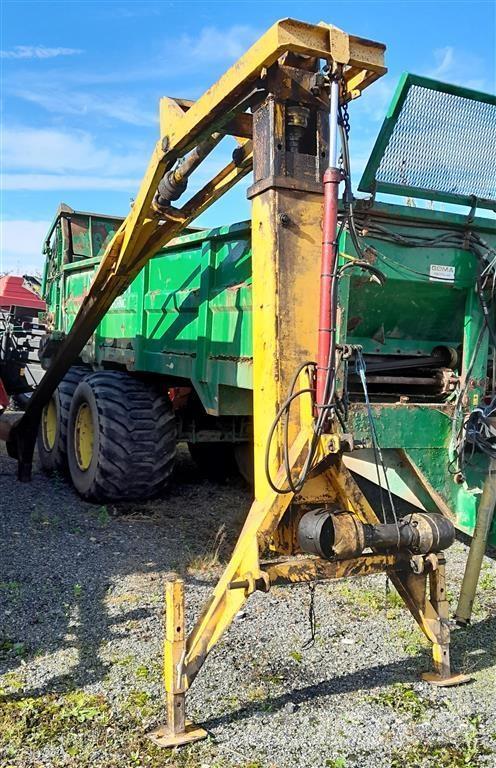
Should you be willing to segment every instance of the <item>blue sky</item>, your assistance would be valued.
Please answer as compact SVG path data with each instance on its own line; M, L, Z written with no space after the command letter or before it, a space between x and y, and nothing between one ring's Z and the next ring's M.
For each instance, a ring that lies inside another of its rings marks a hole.
M61 200L77 209L126 216L158 135L158 99L163 95L197 98L246 48L278 18L289 16L311 22L323 20L352 33L381 41L387 44L388 73L350 107L352 130L352 163L358 179L372 146L399 75L405 70L494 93L496 72L496 6L494 1L418 0L343 0L339 3L254 1L112 2L105 0L49 2L3 0L1 41L1 135L2 189L1 193L2 241L0 270L31 271L42 266L41 241ZM205 213L199 223L208 226L249 218L246 184ZM205 173L229 156L232 148L228 146L207 162Z

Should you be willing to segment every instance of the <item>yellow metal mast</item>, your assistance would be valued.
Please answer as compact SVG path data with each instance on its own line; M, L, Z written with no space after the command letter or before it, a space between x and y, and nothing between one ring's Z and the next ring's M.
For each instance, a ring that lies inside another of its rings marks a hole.
M313 404L309 391L294 402L286 429L276 420L272 443L267 450L267 439L274 420L292 388L313 390L310 362L315 358L317 344L322 212L322 177L328 161L329 78L339 76L342 102L353 99L385 72L384 45L350 35L328 24L312 25L288 19L277 22L195 103L163 98L160 113L161 135L131 211L106 252L72 328L10 440L9 450L19 458L21 474L28 474L40 411L106 311L154 253L254 168L254 182L248 194L252 200L254 372L255 498L229 563L188 637L185 631L183 582L172 576L166 591L166 631L164 672L167 697L167 724L152 735L163 746L175 746L203 737L206 732L185 722L185 694L209 653L254 590L268 591L273 584L348 577L386 571L433 647L435 673L428 678L442 685L459 681L450 674L448 610L444 580L444 559L438 548L450 535L437 537L418 515L422 543L418 554L411 558L406 546L394 548L381 547L377 517L341 460L347 441L335 431L315 438ZM239 145L231 162L180 208L171 205L185 190L185 180L224 135L236 136ZM310 555L301 542L301 520L312 509L344 534L332 554ZM312 448L311 473L301 489L279 493L290 475L299 475ZM282 556L280 560L261 561L268 547ZM174 167L177 160L188 153L184 166ZM370 538L368 554L364 551L365 531ZM405 525L400 534L412 534ZM290 446L286 459L283 444Z

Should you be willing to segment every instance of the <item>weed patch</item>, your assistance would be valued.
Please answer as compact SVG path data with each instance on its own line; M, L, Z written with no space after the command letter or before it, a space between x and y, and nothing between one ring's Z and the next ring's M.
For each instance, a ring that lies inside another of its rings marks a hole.
M19 747L39 748L46 744L59 741L65 736L79 732L91 727L103 727L109 722L110 716L106 700L101 696L89 695L81 691L76 691L61 696L51 695L35 698L24 698L14 701L5 701L0 703L0 745L5 751L7 757L14 757Z
M405 749L393 751L391 761L391 768L476 768L481 765L481 759L485 755L491 754L489 750L481 744L480 735L480 718L474 717L469 720L469 727L462 742L458 744L443 744L431 745L423 743L416 744Z
M383 706L389 707L399 714L409 715L413 720L418 721L422 720L426 714L436 706L433 702L420 696L411 685L399 683L386 690L370 697L370 700Z

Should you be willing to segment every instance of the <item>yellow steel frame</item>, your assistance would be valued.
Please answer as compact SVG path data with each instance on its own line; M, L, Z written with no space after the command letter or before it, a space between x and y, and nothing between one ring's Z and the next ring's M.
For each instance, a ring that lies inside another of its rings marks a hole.
M195 102L162 98L160 109L161 137L154 149L138 193L130 212L106 250L69 333L52 361L51 365L30 401L29 407L9 439L9 453L19 460L19 475L23 480L29 472L39 420L42 409L96 327L114 301L127 287L150 258L204 211L251 171L253 162L251 135L251 116L246 113L246 99L267 70L282 56L291 53L321 58L330 62L338 62L345 67L345 99L353 99L360 95L364 88L384 73L384 46L343 32L337 28L326 24L312 25L291 19L284 19L277 22L209 89ZM178 209L170 209L165 216L154 208L153 201L159 182L180 157L216 132L234 135L242 145L233 160Z
M156 742L171 747L203 737L206 732L185 723L184 696L207 656L251 593L257 589L268 590L271 584L387 571L424 633L433 643L436 682L451 681L449 670L449 633L442 557L420 558L416 574L400 555L369 555L333 564L311 557L263 563L260 558L268 547L291 554L291 533L285 528L284 517L291 504L336 502L370 524L378 520L341 461L339 441L333 435L321 439L317 455L318 464L298 497L271 491L264 472L264 453L269 426L287 392L294 371L302 361L314 358L318 323L315 299L319 278L322 197L320 192L270 186L253 194L253 276L255 499L228 565L188 638L184 629L184 585L178 577L171 578L166 590L166 629L164 675L167 694L167 724L152 735ZM45 402L115 298L125 289L150 257L251 170L254 154L263 149L253 145L251 116L246 112L247 99L271 67L291 53L324 60L333 68L339 68L345 82L342 99L353 99L384 72L384 45L359 38L326 24L311 25L289 19L276 22L196 103L163 98L160 109L161 138L153 153L132 209L107 249L70 332L33 398L35 406ZM216 133L234 135L240 145L234 159L181 207L158 212L152 203L160 181L180 157ZM312 411L309 401L301 397L300 407L291 411L289 464L295 473L303 466L312 436ZM281 435L278 430L269 458L276 484L284 484L285 474L281 466ZM285 211L291 211L291 226L285 228L279 223Z
M444 586L444 557L419 558L417 574L403 556L371 554L343 562L326 562L316 558L292 558L265 564L260 559L268 548L292 554L291 535L282 522L291 504L338 502L340 507L354 512L363 522L378 523L377 517L341 461L339 442L334 434L321 439L316 456L319 463L296 500L291 493L280 495L270 488L265 473L265 454L268 429L288 390L295 368L315 355L318 323L316 302L304 300L314 294L319 281L322 194L268 184L263 191L253 193L252 225L255 488L255 499L227 567L188 637L184 636L184 609L173 640L167 634L164 673L169 721L152 735L157 744L173 746L203 737L204 731L177 721L172 712L184 709L184 696L210 652L254 590L268 591L273 584L387 572L420 626L433 645L434 673L428 679L441 684L459 682L450 674L448 617ZM357 95L367 84L384 72L383 46L358 40L327 26L312 27L287 20L273 27L217 85L221 95L228 78L236 77L238 95L247 90L261 71L289 51L325 58L332 65L351 65L345 70L349 98ZM289 465L296 474L305 462L312 437L312 411L309 399L301 398L300 407L293 410L289 431L291 443ZM195 105L163 103L162 112L164 123L181 112L192 120L188 131L202 121L202 98ZM279 431L269 455L276 486L285 485L285 472L281 465L281 435ZM177 593L182 606L182 582L176 576L166 590L166 617L178 613ZM281 213L291 212L291 228L281 226ZM239 123L232 131L247 140L246 132ZM175 130L168 132L172 142L180 141ZM253 152L264 151L254 143Z

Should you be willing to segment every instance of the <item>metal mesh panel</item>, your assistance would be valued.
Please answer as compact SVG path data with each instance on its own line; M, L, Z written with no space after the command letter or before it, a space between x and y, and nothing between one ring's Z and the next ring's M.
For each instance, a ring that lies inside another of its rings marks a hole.
M378 191L391 191L401 194L414 194L423 191L419 196L435 199L467 199L473 196L488 201L496 201L496 106L489 95L487 102L480 98L470 98L469 92L456 93L456 87L443 92L441 83L435 88L407 82L405 86L406 94L390 118L386 136L379 138L370 161L374 168L370 168L367 185L370 190L374 179ZM378 150L388 133L389 137L379 157ZM373 180L369 175L375 171Z

